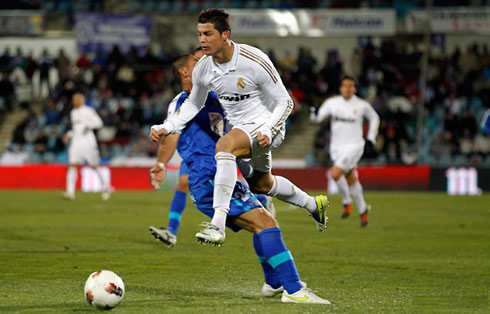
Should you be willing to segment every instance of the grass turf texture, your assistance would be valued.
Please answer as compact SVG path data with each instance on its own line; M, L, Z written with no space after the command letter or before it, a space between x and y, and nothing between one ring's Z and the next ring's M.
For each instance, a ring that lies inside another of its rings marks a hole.
M282 304L278 298L261 298L260 291L263 281L262 272L253 251L251 234L243 231L235 234L228 230L226 244L220 248L199 245L194 238L199 223L207 219L189 202L184 214L176 248L169 249L152 239L147 226L165 224L172 192L118 192L107 202L101 202L99 194L78 194L76 201L65 201L54 191L0 191L0 312L18 311L55 313L93 311L83 297L84 282L91 272L101 269L108 269L119 273L125 282L127 291L123 302L115 311L122 313L142 312L146 313L181 312L195 313L248 312L264 313L371 312L419 312L436 313L487 312L489 308L490 264L490 194L479 197L449 197L442 194L416 193L367 193L367 201L373 205L368 229L360 229L357 212L346 220L340 220L340 198L331 197L330 222L328 230L322 233L317 232L313 221L303 212L277 200L278 218L286 242L294 257L302 278L315 292L333 302L331 306Z

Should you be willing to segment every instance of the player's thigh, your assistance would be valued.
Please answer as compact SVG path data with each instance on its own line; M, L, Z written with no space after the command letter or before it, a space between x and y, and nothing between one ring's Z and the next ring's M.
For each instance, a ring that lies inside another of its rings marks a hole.
M84 154L84 158L90 166L95 167L99 165L100 163L100 155L99 151L97 147L91 147L86 150Z
M216 147L216 152L227 152L232 154L238 157L246 157L250 155L250 141L248 136L243 130L239 129L233 129L218 140Z
M72 144L69 149L68 152L68 160L70 165L79 165L83 163L84 159L84 152L82 147L75 145Z
M355 168L351 170L346 174L346 178L348 185L352 185L358 181L358 177L356 168Z
M264 230L272 228L277 228L278 224L276 220L270 214L267 210L262 207L258 207L239 215L241 216L232 217L231 222L236 226L256 234Z

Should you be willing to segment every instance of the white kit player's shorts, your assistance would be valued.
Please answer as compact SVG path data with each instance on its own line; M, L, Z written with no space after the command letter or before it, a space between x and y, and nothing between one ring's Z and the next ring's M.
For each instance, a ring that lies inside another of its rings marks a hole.
M100 156L99 151L97 145L93 146L94 145L87 145L72 143L70 146L68 153L69 161L70 164L82 164L85 162L91 166L97 166L100 162Z
M349 145L335 148L331 148L330 153L331 158L333 161L335 166L342 169L346 173L353 169L357 167L358 163L361 158L363 154L364 148L364 144L360 145Z
M237 159L237 163L241 172L242 172L243 176L247 178L252 176L254 171L264 172L265 173L271 171L272 165L272 158L271 151L281 145L285 137L285 127L282 128L279 133L274 136L272 140L272 144L266 147L260 146L257 139L257 133L266 124L265 120L260 122L253 122L240 124L232 127L245 131L249 139L251 148L251 158L241 158Z

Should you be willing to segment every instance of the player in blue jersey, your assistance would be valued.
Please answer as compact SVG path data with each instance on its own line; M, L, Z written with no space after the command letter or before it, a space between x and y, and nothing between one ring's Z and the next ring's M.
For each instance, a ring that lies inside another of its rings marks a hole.
M283 240L281 231L276 221L261 205L245 184L236 182L232 195L229 213L225 224L234 231L245 229L253 234L253 245L264 272L265 282L262 288L262 295L270 298L282 292L281 302L330 304L330 302L317 296L301 281L293 259ZM216 170L215 149L216 143L224 131L225 126L222 108L210 92L204 107L186 126L180 133L173 135L179 137L177 149L184 162L189 170L189 185L191 196L198 210L211 218L214 214L213 202L214 178ZM191 72L198 57L203 55L200 50L188 57L186 68ZM161 139L161 145L167 145L168 136ZM186 77L179 71L183 82Z
M181 220L182 214L186 207L188 187L188 169L185 162L181 162L179 173L179 178L169 211L167 227L160 227L150 226L149 230L153 237L162 242L168 247L172 247L176 245L177 239L177 235ZM155 164L150 171L150 180L151 184L155 189L159 189L165 173L167 164L172 157L178 144L179 135L174 134L169 136L168 140L162 141L159 146L157 160ZM177 59L173 64L178 73L181 78L181 83L183 91L176 96L171 102L168 107L167 118L175 114L177 110L187 98L192 87L192 82L189 70L187 66L188 56L184 56ZM255 195L261 204L274 216L275 210L271 199L263 195ZM209 93L209 97L206 99L207 103L218 102L218 100L215 93Z
M487 135L490 134L490 109L488 109L484 114L481 123L481 127L483 134Z

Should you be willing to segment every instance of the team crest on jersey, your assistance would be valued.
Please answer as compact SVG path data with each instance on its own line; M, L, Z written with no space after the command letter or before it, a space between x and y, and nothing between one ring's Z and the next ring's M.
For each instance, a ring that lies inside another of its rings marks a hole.
M223 136L224 132L224 121L223 116L219 113L214 112L210 112L209 114L210 124L211 130L220 136Z
M238 89L244 89L246 85L244 81L244 78L242 77L238 77L237 81L237 85L236 83Z

